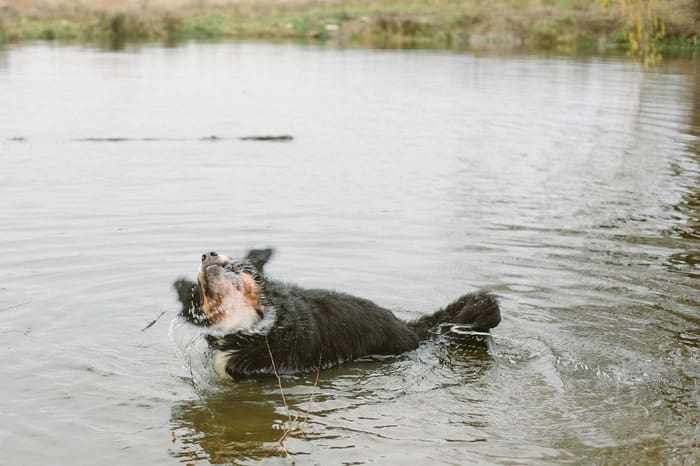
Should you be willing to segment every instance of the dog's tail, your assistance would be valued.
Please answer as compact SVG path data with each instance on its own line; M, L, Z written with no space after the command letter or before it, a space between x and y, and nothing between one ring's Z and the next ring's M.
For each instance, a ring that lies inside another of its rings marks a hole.
M456 324L466 327L470 330L478 332L487 332L498 325L501 319L499 306L497 298L488 292L481 291L473 293L466 294L445 307L432 314L426 315L408 323L416 332L421 339L427 338L432 330L440 324Z

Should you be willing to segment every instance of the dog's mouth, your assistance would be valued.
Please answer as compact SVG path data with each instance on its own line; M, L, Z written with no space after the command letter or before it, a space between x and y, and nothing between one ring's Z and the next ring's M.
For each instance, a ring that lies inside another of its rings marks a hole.
M240 326L249 321L253 321L260 315L261 297L261 292L253 271L246 267L245 263L238 262L224 255L220 255L215 252L210 252L202 255L202 261L199 268L197 279L202 292L202 300L201 311L208 324L228 327L235 326Z

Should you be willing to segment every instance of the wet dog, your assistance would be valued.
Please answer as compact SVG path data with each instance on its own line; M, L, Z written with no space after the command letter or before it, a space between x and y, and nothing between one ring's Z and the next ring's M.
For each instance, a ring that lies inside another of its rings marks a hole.
M390 311L368 300L339 292L317 289L306 289L267 278L263 270L272 253L270 249L250 250L245 259L238 261L214 252L203 254L196 283L181 278L174 283L182 308L181 315L191 323L206 328L207 340L213 352L213 367L219 376L236 379L256 374L295 373L330 367L342 362L373 355L395 355L414 349L441 324L455 324L476 332L486 332L500 324L500 313L497 300L491 293L479 292L464 295L445 307L410 322L401 321Z

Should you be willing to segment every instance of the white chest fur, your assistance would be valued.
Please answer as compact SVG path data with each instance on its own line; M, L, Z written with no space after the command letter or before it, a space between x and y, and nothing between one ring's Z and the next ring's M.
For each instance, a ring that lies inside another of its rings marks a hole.
M261 320L259 313L240 293L235 293L222 307L218 312L223 312L223 316L216 321L212 326L215 330L226 333L234 332L249 329Z
M227 351L215 350L213 353L211 362L213 370L219 378L223 379L230 378L229 374L226 371L226 366L231 357L231 351Z

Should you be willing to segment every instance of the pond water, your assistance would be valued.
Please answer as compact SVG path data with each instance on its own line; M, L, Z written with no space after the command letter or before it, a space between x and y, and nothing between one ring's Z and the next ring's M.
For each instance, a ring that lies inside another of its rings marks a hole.
M434 52L348 50L310 46L245 44L190 44L176 48L145 47L119 52L40 44L0 49L0 377L0 464L172 464L247 463L392 464L692 463L700 461L700 72L698 62L670 60L651 73L621 59L475 55ZM260 245L276 247L268 274L303 286L333 288L372 299L407 319L429 312L470 290L489 289L501 296L503 322L494 330L491 352L475 352L446 341L432 341L396 359L344 365L319 374L282 378L287 408L274 378L221 384L210 377L201 336L177 319L177 301L170 284L179 276L195 277L201 252L213 250L235 256ZM292 135L287 143L239 140L254 135ZM289 459L277 442L291 418L298 417L297 428L284 443Z

